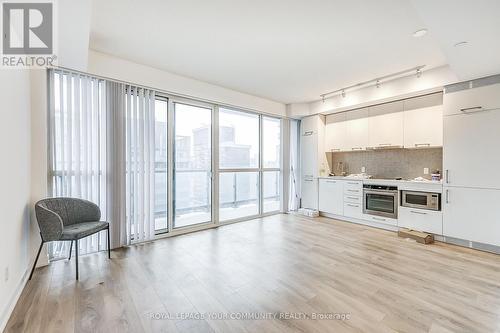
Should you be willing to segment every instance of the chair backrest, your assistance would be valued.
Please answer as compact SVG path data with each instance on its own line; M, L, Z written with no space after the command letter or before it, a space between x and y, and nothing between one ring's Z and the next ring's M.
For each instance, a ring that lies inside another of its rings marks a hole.
M100 221L101 213L99 207L95 204L86 200L74 198L59 197L57 198L49 198L38 201L35 205L35 211L41 234L44 241L49 241L58 240L61 236L63 227L69 225L85 222Z

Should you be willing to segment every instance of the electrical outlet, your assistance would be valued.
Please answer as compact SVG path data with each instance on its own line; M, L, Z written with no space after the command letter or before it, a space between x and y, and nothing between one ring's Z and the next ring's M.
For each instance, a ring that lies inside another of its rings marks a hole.
M4 278L5 282L7 282L9 278L9 267L7 267L9 266L5 267Z
M364 173L366 172L366 169L364 165L362 168L361 166L361 172Z
M428 175L429 173L429 168L424 168L424 175Z

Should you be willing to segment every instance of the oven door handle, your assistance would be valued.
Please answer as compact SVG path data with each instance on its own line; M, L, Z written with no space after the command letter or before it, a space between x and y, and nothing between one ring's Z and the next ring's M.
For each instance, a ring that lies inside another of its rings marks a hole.
M369 189L371 190L364 190L364 193L367 194L383 194L392 195L396 195L398 194L398 190L375 190Z

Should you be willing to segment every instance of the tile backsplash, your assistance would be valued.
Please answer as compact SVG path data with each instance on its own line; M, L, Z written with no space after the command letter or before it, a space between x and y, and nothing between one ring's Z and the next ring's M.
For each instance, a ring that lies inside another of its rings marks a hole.
M365 167L367 174L371 175L375 178L393 178L400 177L404 179L412 179L420 176L426 178L430 179L430 174L436 170L440 170L442 174L443 152L442 148L428 148L424 149L396 149L376 150L349 152L327 152L326 154L329 165L330 171L338 175L342 172L339 168L339 162L343 162L344 170L348 174L362 172L362 167ZM429 168L429 174L424 176L424 168Z

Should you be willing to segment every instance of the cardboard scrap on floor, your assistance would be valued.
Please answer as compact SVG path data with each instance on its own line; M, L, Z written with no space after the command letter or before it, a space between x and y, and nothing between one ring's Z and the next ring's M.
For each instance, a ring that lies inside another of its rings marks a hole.
M430 244L434 242L434 238L432 234L427 233L409 229L401 228L398 231L398 236L404 238L408 238L416 240L419 243L426 244Z

